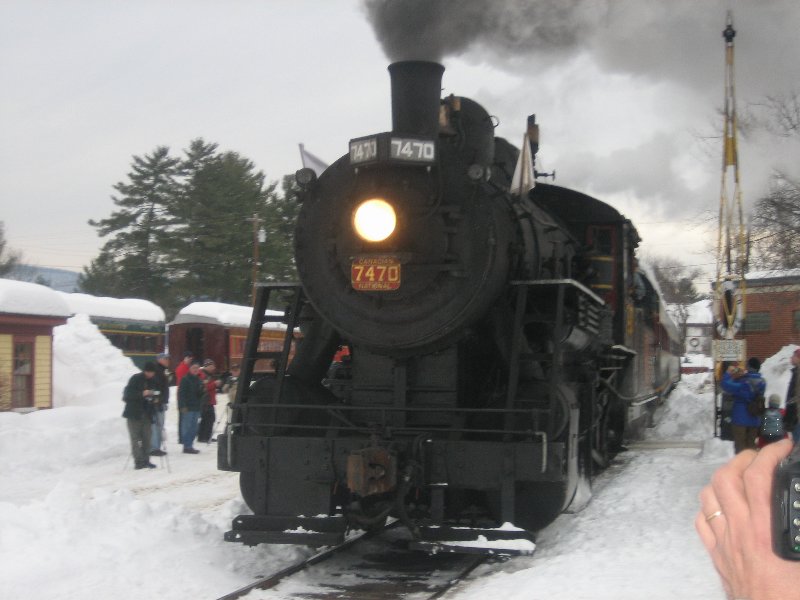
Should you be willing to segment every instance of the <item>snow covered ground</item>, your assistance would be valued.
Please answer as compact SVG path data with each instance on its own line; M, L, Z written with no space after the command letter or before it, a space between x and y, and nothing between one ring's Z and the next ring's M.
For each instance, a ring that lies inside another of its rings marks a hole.
M134 367L80 314L55 331L55 409L27 414L0 413L0 599L31 599L112 598L116 600L216 598L308 555L308 549L283 546L250 548L221 541L233 517L247 510L238 493L237 474L216 471L215 445L200 446L200 455L184 455L175 441L174 401L167 422L169 456L155 470L133 471L120 394ZM593 500L578 514L565 514L540 534L535 555L484 567L450 596L459 598L594 599L724 599L724 592L692 526L699 492L715 468L732 455L731 444L712 439L712 397L706 374L687 376L660 411L660 425L648 432L648 439L696 441L703 448L633 449L621 454L609 470L596 481ZM764 366L771 390L782 394L788 379L787 363L790 347Z

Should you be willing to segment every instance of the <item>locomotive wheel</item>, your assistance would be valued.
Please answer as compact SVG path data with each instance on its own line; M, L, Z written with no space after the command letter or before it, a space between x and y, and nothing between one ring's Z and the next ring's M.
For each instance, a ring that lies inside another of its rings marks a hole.
M242 496L247 505L255 514L259 514L259 508L263 514L263 507L256 506L256 491L255 487L256 483L256 479L255 472L245 471L241 471L239 478L239 485Z

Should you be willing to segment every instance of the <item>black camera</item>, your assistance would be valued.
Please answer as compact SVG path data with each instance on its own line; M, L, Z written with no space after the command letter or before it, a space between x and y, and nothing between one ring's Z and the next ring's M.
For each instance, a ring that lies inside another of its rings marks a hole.
M772 542L774 553L784 559L795 560L800 560L800 444L796 444L790 454L777 466L773 482L772 497Z

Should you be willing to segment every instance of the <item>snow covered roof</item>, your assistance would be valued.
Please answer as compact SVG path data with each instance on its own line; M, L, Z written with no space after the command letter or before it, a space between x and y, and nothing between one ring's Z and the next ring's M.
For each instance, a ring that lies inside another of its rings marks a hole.
M687 324L713 324L712 303L710 299L704 299L687 306ZM675 321L680 321L679 315L680 305L672 304L668 304L668 311Z
M147 300L141 299L123 299L107 297L102 297L79 293L56 292L65 300L72 314L84 314L97 318L106 318L133 321L145 321L157 323L165 323L165 313L159 306Z
M7 279L0 279L0 313L57 317L69 317L71 313L67 304L59 295L59 293L43 285Z
M252 307L214 302L194 302L180 310L170 325L185 323L208 323L231 327L249 327L253 311ZM270 329L286 329L282 323L268 323L263 326ZM282 316L282 312L267 309L267 315Z
M749 272L745 276L745 280L748 281L771 279L800 278L800 269L785 269L783 270L770 270Z

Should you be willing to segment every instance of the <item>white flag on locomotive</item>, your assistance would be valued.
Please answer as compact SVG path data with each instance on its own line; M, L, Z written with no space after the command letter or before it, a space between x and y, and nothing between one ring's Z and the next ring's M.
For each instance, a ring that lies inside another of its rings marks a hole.
M319 176L328 168L328 164L314 155L305 150L304 144L300 143L299 146L303 168L310 168Z
M530 144L530 140L527 132L523 138L522 148L517 161L512 179L510 191L512 194L521 195L526 194L535 187L535 179Z

